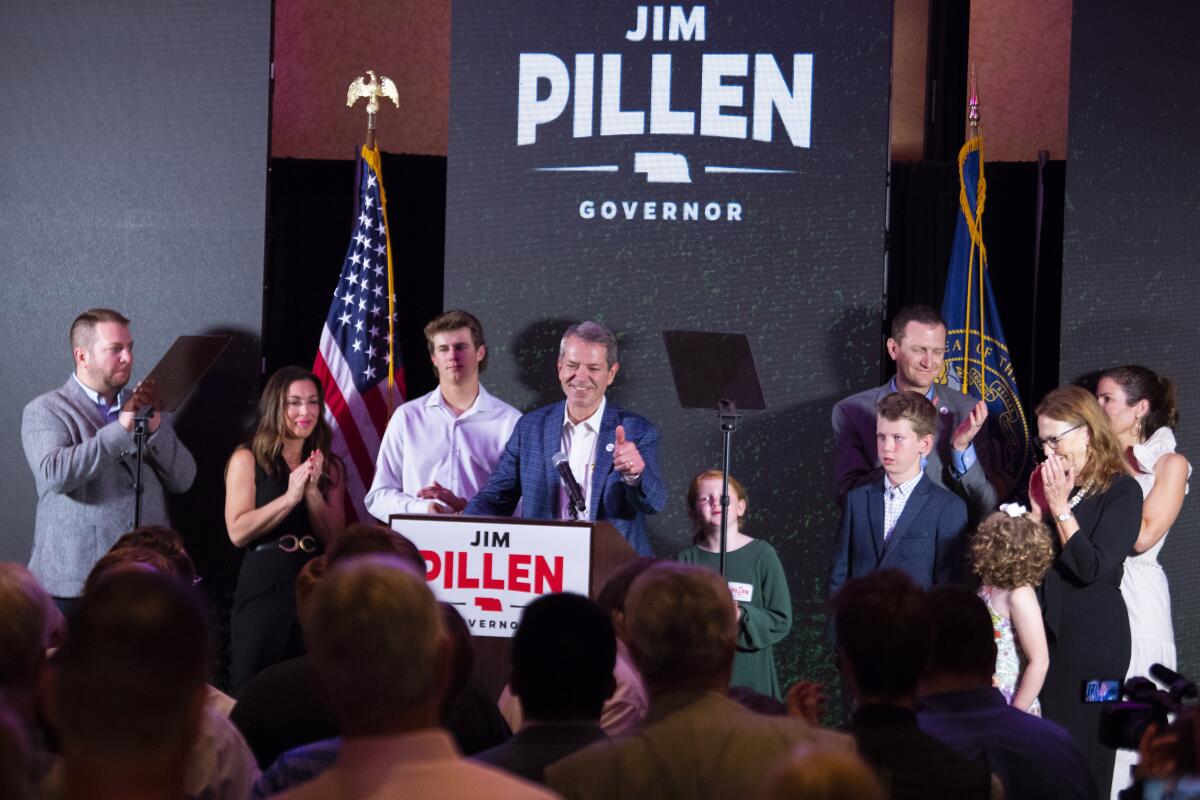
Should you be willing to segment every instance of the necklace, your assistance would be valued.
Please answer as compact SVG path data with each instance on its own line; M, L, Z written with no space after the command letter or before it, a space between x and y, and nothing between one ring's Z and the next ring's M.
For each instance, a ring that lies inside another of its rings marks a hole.
M1068 503L1068 507L1072 509L1078 505L1090 492L1095 482L1090 479L1080 490L1076 495L1069 499Z

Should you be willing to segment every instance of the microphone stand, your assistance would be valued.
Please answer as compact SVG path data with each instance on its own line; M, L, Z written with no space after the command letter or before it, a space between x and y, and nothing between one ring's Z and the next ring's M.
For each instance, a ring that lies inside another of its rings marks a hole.
M134 426L133 433L135 441L136 455L134 490L135 495L134 524L135 529L141 527L141 518L143 487L142 475L144 456L144 444L148 434L148 422L153 417L155 412L152 406L147 406L135 413L133 421Z
M728 510L730 505L729 486L729 476L731 461L732 442L731 437L737 426L738 414L733 400L723 399L718 401L718 416L723 438L722 465L722 493L720 499L721 513L719 551L719 569L722 580L726 575L727 530Z

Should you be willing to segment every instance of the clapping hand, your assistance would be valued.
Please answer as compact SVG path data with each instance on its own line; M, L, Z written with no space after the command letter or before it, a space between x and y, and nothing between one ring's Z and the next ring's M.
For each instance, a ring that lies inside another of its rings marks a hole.
M806 680L801 680L792 686L788 691L786 697L787 714L791 717L802 719L815 727L819 727L825 712L825 706L828 699L821 684Z
M987 402L980 400L970 412L968 416L956 427L952 437L952 449L957 452L963 452L970 446L974 438L982 428L988 416Z
M1028 488L1030 507L1030 512L1039 519L1044 519L1048 506L1045 495L1041 468L1038 466L1031 471Z
M161 402L158 395L156 383L152 380L145 380L136 386L133 393L123 406L118 418L119 424L129 432L133 431L135 414L141 409L148 406L152 408L157 412L161 409ZM160 414L155 413L147 420L147 430L151 435L157 430L161 422Z
M309 465L309 478L305 490L306 496L315 499L320 497L320 481L324 475L325 459L323 452L316 448L309 456L306 463Z
M1057 457L1050 457L1038 468L1041 474L1042 488L1046 505L1052 515L1056 516L1070 510L1069 499L1070 493L1076 483L1073 468L1069 467L1064 468Z
M311 457L301 462L289 475L286 497L292 505L298 504L305 497L312 478L313 462Z

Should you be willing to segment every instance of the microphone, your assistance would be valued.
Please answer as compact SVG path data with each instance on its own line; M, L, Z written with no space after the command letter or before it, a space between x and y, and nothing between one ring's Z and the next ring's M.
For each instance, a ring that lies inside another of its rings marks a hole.
M569 507L572 513L572 518L576 518L586 510L586 503L583 492L571 471L567 455L561 451L552 456L552 462L557 470L569 496Z
M1178 700L1197 697L1197 687L1185 677L1177 672L1168 668L1161 664L1155 663L1150 666L1149 671L1150 675L1168 687L1169 692Z

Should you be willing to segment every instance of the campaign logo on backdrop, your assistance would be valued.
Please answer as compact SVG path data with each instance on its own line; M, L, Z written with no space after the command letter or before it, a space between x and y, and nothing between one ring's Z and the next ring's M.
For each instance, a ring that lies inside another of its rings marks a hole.
M798 171L790 164L781 167L778 149L755 146L781 144L794 151L811 147L814 55L810 53L772 53L765 48L733 53L721 45L720 25L733 26L731 14L710 15L706 5L637 5L632 15L613 14L608 36L602 26L596 44L603 52L522 52L518 54L516 147L535 151L552 136L557 144L567 137L579 145L567 156L559 145L548 150L545 162L532 168L536 173L576 173L581 190L601 174L623 176L621 195L586 197L569 211L584 220L645 220L675 222L740 222L752 213L726 179L720 182L720 196L705 196L703 186L709 176L738 177L735 187L747 181L779 180ZM678 199L663 199L663 185L679 187Z

